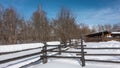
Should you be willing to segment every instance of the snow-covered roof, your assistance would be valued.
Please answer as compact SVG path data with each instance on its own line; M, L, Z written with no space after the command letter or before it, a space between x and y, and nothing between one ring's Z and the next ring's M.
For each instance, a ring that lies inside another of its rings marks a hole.
M112 32L107 31L103 31L101 32L97 32L86 35L88 37L100 36L103 34L108 34Z
M46 43L49 45L59 45L60 43L60 41L51 41Z
M120 34L120 32L111 32L111 34Z

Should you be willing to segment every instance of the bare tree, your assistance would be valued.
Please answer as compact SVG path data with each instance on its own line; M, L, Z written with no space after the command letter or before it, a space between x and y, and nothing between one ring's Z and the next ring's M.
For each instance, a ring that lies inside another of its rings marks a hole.
M112 31L112 25L108 24L105 24L104 26L104 30L108 31Z
M115 23L117 24L113 24L112 32L113 31L120 31L120 23Z
M68 40L70 41L73 37L74 38L75 37L77 28L77 25L75 21L75 18L70 11L64 8L62 8L58 14L57 18L53 20L52 25L54 29L55 33L55 36L56 34L58 38L59 38L65 45Z
M93 25L90 29L90 33L93 33L97 32L97 28L96 30L97 27Z
M42 9L41 7L37 7L39 8L33 13L32 20L34 27L33 25L34 29L34 34L35 32L34 36L35 34L35 40L38 41L45 41L49 40L50 34L49 36L50 28L49 30L50 26L49 28L49 23L47 19L46 14Z
M24 18L20 18L22 19L19 19L17 29L17 43L25 43L27 40L27 25L28 25L26 21L25 22Z
M7 44L13 44L17 42L17 41L16 38L17 40L16 33L17 29L16 31L18 19L18 14L16 12L13 8L8 8L4 11L3 18L3 27L4 31L3 29L4 38Z
M1 4L0 6L0 43L2 44L4 42L3 37L3 32L1 31L3 31L2 27L3 23L3 14L4 10Z
M95 28L97 32L106 31L112 31L113 29L113 25L109 24L105 24L101 25L100 24L96 26L93 27L95 27L94 30Z
M80 23L81 34L85 35L91 32L90 31L89 25L82 23Z

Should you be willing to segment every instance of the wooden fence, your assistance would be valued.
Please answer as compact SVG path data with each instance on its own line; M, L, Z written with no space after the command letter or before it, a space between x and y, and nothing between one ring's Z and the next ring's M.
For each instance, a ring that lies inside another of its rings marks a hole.
M110 50L114 50L119 49L120 51L120 47L108 47L110 48L103 47L97 48L99 47L95 48L97 47L88 47L90 48L87 47L83 49L88 50L107 50L105 49ZM120 56L120 53L113 54L103 53L105 54L100 54L96 53L92 54L87 53L83 55L88 56ZM108 60L103 60L91 59L85 59L85 61L92 61L97 62L101 62L114 63L120 63L120 61L116 61ZM81 49L81 47L77 48L75 49ZM82 55L80 54L75 54L78 55Z
M23 54L25 53L23 52L28 52L32 50L37 50L38 48L38 50L42 48L40 47L36 48L34 48L21 50L12 52L8 52L0 53L0 57L2 58L3 56L3 59L0 60L0 66L2 63L2 65L6 63L6 64L10 65L15 63L16 62L12 63L8 63L11 62L19 60L26 58L29 58L33 56L42 54L42 52L40 51L33 52L28 54ZM23 53L22 55L17 56L14 54L18 54L21 53L19 54ZM7 57L8 56L10 55L10 56L14 56L12 57ZM6 55L7 58L4 58Z
M47 45L45 42L45 46L41 48L36 48L23 50L19 51L11 52L4 53L0 53L0 56L10 54L18 53L26 51L38 49L42 49L42 51L38 52L25 55L22 55L17 57L9 58L4 60L0 60L0 64L8 63L9 62L14 61L25 58L37 55L42 55L40 57L40 61L41 59L43 63L47 63L49 58L69 58L67 59L75 58L80 59L82 67L83 66L85 66L85 62L88 61L103 62L116 63L120 63L120 61L101 60L89 59L85 59L85 56L120 56L120 52L119 54L108 54L107 53L105 54L106 53L102 54L93 53L95 54L90 54L84 51L85 50L105 50L106 49L111 50L112 49L113 50L120 49L120 48L116 47L106 48L105 47L97 48L93 47L95 48L91 47L93 48L89 47L85 47L87 46L82 44L84 43L82 41L80 42L81 44L80 45L76 44L71 45L67 45L67 47L76 47L74 48L81 50L79 51L75 51L61 50L65 47L64 46L63 44L57 45ZM62 53L73 53L80 56L81 57L75 56L62 56ZM48 55L48 53L49 51L49 54L55 52L57 53L53 55ZM48 49L49 48L51 49Z
M48 59L51 58L70 58L68 59L75 58L80 59L82 67L83 66L85 66L85 61L84 54L87 52L84 52L84 46L82 41L81 44L82 45L78 45L82 48L80 50L82 51L71 51L63 50L61 49L65 46L61 45L47 45L45 42L45 46L43 47L42 54L44 54L40 57L43 59L43 63L47 63ZM81 54L81 57L73 56L65 56L61 55L63 53L73 53L77 54L77 53ZM46 54L49 52L56 52L60 55L51 55ZM55 51L55 49L49 50L47 49L50 47L57 47ZM67 48L69 46L70 47L72 46L68 45Z

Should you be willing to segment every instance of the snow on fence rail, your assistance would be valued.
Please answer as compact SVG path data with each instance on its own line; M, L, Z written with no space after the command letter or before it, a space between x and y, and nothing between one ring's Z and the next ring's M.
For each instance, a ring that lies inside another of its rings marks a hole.
M42 43L32 43L30 44L19 44L7 45L0 45L0 53L11 52L20 51L34 48L43 47L45 45Z

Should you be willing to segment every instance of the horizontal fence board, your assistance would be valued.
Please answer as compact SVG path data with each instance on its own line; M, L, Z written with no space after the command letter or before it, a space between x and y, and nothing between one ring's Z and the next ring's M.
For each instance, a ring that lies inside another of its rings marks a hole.
M11 52L1 52L0 55L2 55L14 53L25 51L37 49L43 48L41 47L37 47L39 48L34 48L22 50Z
M49 51L54 50L59 48L57 47L55 48L48 49L45 51Z
M120 56L120 54L85 54L85 56ZM82 55L80 54L75 54L78 55Z
M87 48L89 47L83 49L120 49L120 48L116 48L118 47L115 48L111 47L112 48L101 48L103 47L99 48ZM78 49L82 49L80 48L75 48Z
M78 59L82 58L80 57L69 56L40 56L42 57L53 58L80 58Z
M12 61L18 60L21 59L32 56L41 54L43 52L37 52L39 53L35 53L27 55L17 57L4 60L0 61L0 64L6 63Z
M82 53L82 52L74 51L67 51L63 50L65 51L59 51L62 53ZM60 52L58 51L47 51L50 52ZM86 52L84 52L84 53L88 53Z
M57 46L64 46L60 44L61 45L46 45L47 47L51 47L54 46L52 47Z
M85 61L90 61L97 62L101 62L112 63L120 63L120 61L116 61L108 60L101 60L89 59L85 59Z
M72 45L75 46L88 46L86 45Z

